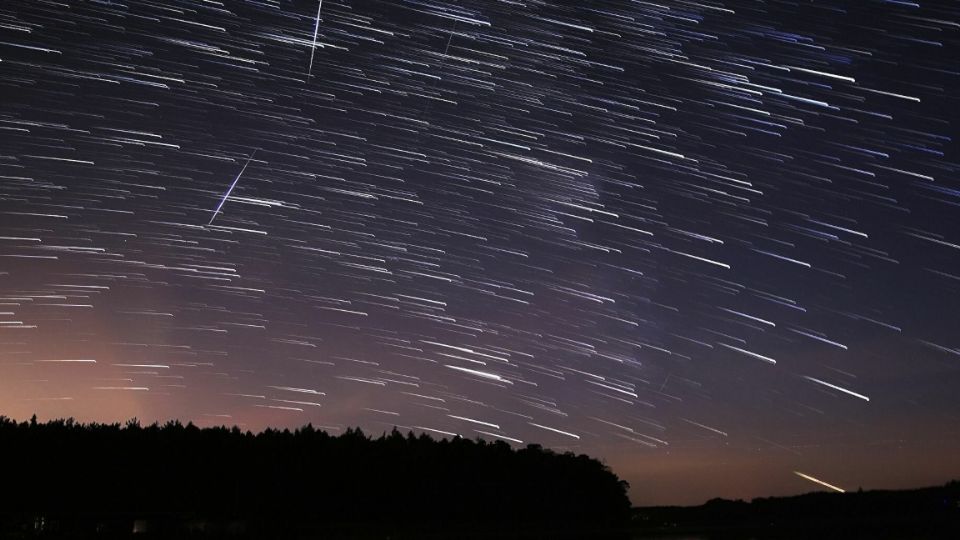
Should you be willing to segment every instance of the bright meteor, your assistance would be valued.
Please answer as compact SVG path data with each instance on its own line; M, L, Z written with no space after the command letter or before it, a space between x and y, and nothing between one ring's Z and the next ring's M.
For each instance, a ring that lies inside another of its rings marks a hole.
M213 214L207 225L211 225L219 213L224 204L227 200L235 187L240 178L255 155L258 149L255 149L250 156L226 192Z
M797 471L794 471L794 475L795 474L809 481L828 488L835 491L842 493L847 492L841 488L825 482L813 477Z

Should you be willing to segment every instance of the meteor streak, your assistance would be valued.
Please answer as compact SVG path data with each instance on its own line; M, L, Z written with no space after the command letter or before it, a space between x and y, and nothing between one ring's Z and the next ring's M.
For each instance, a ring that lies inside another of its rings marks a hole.
M841 493L845 493L845 490L836 486L830 484L813 477L797 471L794 471L794 475L795 474L807 480L820 485Z
M207 225L211 225L217 216L225 202L229 197L240 178L255 155L258 149L255 149L250 156L243 167L226 192L213 214Z
M313 42L311 47L311 51L308 69L308 78L312 76L312 67L316 45L319 26L320 20L320 16L322 5L322 0L318 1L318 10L317 12L315 28L313 36Z

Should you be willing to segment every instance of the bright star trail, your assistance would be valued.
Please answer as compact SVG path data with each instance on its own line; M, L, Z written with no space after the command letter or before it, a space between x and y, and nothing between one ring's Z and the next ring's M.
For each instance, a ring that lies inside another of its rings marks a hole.
M183 419L202 425L360 427L376 435L395 426L439 436L454 434L589 453L606 460L631 486L634 504L698 503L715 496L747 498L815 490L804 470L840 487L890 488L940 484L960 475L960 169L956 143L960 4L953 2L730 1L612 2L374 1L11 1L0 9L0 415L102 421Z

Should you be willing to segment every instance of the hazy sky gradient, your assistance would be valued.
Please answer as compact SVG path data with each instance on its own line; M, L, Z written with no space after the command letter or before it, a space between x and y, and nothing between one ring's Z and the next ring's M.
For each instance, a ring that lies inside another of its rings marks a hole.
M584 452L605 459L631 486L636 504L697 503L707 499L797 493L817 488L794 471L849 489L932 485L960 476L960 328L956 314L960 284L960 186L956 148L958 6L952 2L622 2L324 1L317 19L317 2L13 2L0 4L0 414L19 419L71 417L89 421L190 419L199 425L296 426L311 422L335 432L357 424L375 435L394 426Z

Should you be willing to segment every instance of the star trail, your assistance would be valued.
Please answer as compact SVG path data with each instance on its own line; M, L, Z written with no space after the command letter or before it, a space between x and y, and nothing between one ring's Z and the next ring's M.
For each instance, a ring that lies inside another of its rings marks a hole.
M960 474L960 322L960 168L956 147L960 5L949 1L424 1L12 0L0 5L0 415L105 421L184 419L202 425L317 426L335 433L355 425L378 434L395 426L437 436L479 437L595 454L631 483L634 503L671 503L808 491L816 482L835 490L940 483Z

